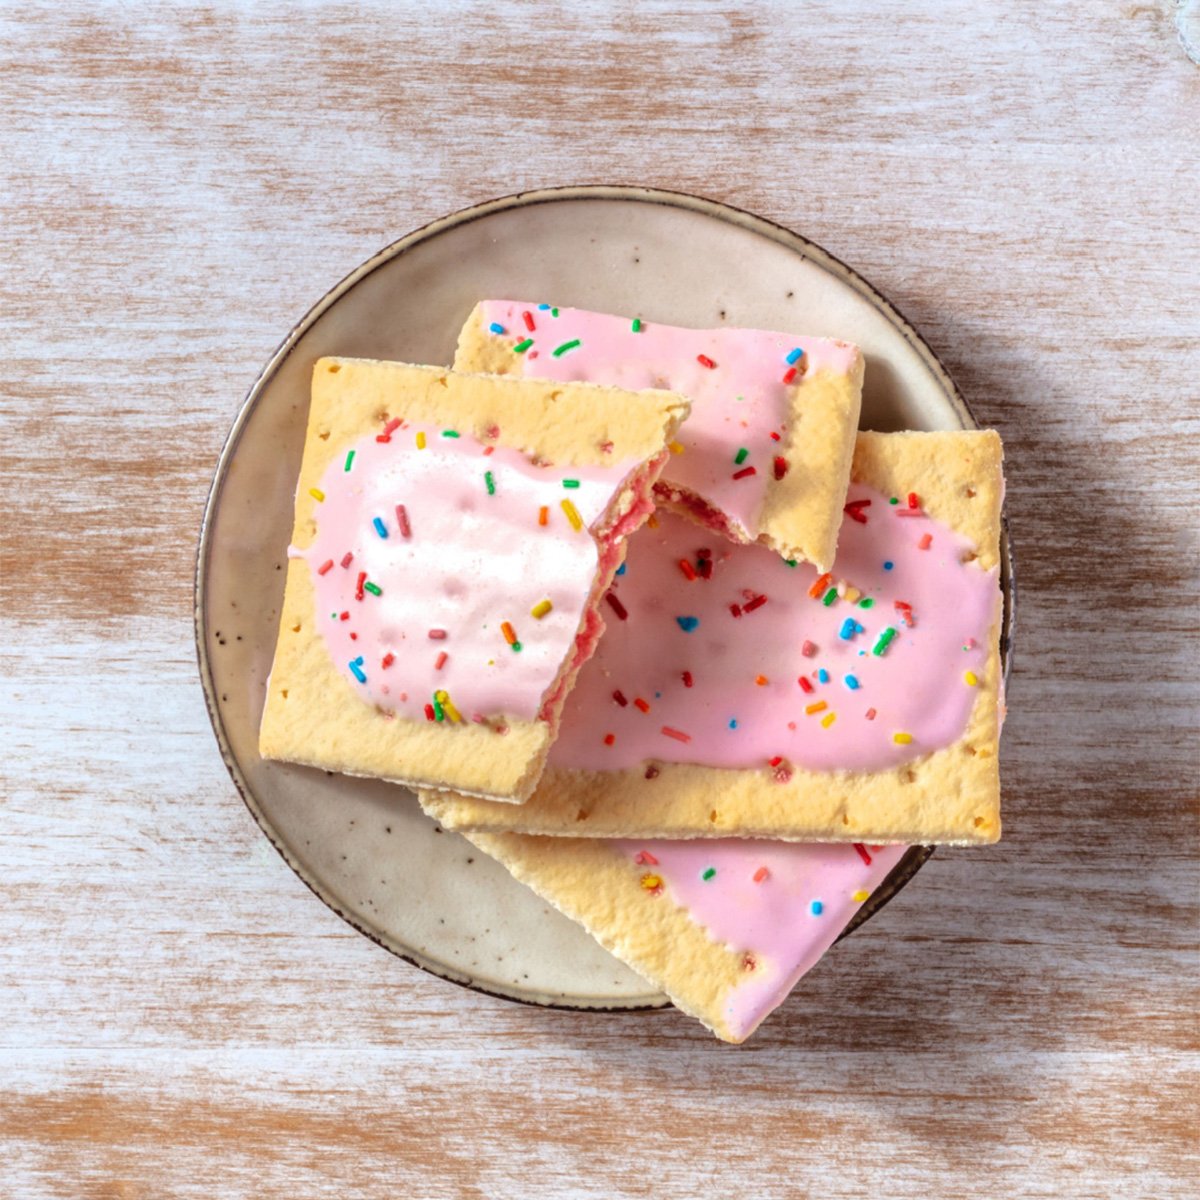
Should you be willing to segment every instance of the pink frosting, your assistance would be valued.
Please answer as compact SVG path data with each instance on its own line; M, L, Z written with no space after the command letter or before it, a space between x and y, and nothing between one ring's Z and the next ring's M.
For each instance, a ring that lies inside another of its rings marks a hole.
M660 903L668 896L686 909L714 940L744 955L745 979L728 994L724 1017L734 1037L746 1037L829 948L866 897L898 863L907 846L863 847L733 839L680 841L620 841L611 843L620 854L630 856L644 873L661 879L666 896L645 890L646 903Z
M636 460L603 467L563 467L533 463L526 455L504 447L488 448L471 436L447 437L441 428L406 424L382 441L372 434L339 452L317 485L325 499L315 505L317 535L307 551L290 551L308 560L316 593L316 622L335 664L366 702L420 720L437 691L444 691L463 720L499 715L531 719L538 716L572 650L603 563L595 531L615 496L641 468ZM561 505L571 501L584 526L575 531ZM501 627L510 623L520 649L511 647ZM539 619L531 611L548 599L553 607ZM408 536L401 526L397 505L404 505ZM547 508L547 525L538 523L542 507Z
M805 378L822 371L849 373L859 355L856 347L844 342L784 333L732 328L697 330L643 322L638 333L627 318L569 308L552 309L527 302L491 300L482 305L484 327L500 326L504 332L493 334L511 346L533 342L517 356L526 376L566 381L587 381L632 389L656 387L677 391L691 398L691 413L677 437L685 452L671 458L663 472L663 481L703 497L751 541L760 535L759 516L780 444L770 434L785 435L792 394ZM749 451L742 464L732 464L732 455L741 446ZM756 472L735 480L734 475L751 466ZM795 349L804 352L793 364L786 360ZM554 351L577 340L580 344L555 355ZM527 312L535 328L530 332L524 317ZM784 381L794 366L795 376Z
M628 619L607 619L608 630L568 698L550 761L561 768L620 769L653 760L735 768L763 766L778 758L814 770L884 770L951 744L962 735L978 692L967 672L981 683L1001 600L997 573L963 561L970 544L943 525L860 485L851 485L849 503L866 521L845 519L831 580L812 598L816 569L803 563L794 567L761 546L726 544L678 515L659 511L656 528L645 528L629 543L626 564L612 587ZM711 578L702 577L700 550L711 551ZM881 655L873 651L887 629L896 631ZM863 593L857 602L844 598L847 584ZM825 594L838 585L844 594L826 605Z

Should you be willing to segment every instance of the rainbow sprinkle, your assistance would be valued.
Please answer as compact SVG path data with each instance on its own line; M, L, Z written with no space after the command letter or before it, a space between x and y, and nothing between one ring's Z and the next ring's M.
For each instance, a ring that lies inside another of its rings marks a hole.
M583 528L583 521L578 511L575 506L569 498L564 498L561 502L561 507L572 527L576 531L581 531Z
M893 627L887 626L879 635L872 649L872 655L881 657L885 654L890 644L897 634L897 630Z
M699 625L699 618L692 616L676 616L676 622L682 631L688 633L693 632Z
M539 620L546 616L553 608L552 602L548 599L544 599L534 605L531 611L531 616Z
M418 431L415 436L415 444L417 449L426 449L426 434L422 431Z
M743 446L737 452L734 459L735 464L740 466L746 459L749 455L749 450Z
M704 881L710 881L715 877L717 873L715 868L710 866L703 871L700 878Z
M566 489L578 489L580 486L580 481L577 479L562 479L562 486Z
M823 905L822 901L818 899L813 899L810 905L810 911L813 916L820 916L823 912Z
M534 345L532 338L526 338L513 346L513 352L517 354L523 354Z
M386 527L382 519L377 516L373 518L373 525L378 535L381 539L387 539L389 535Z
M504 335L506 332L505 327L496 322L492 322L488 327L491 332L498 335Z
M356 452L354 449L348 451L345 461L344 472L350 472Z
M309 495L319 502L324 502L326 493L315 487L309 489Z
M869 892L863 889L859 889L852 893L852 900L856 902L860 903L869 898Z
M860 682L856 676L852 674L847 674L844 678L844 682L849 689L853 691L859 690L861 686Z
M579 347L582 342L578 339L573 339L560 345L552 351L552 356L558 358L571 351Z
M639 333L643 331L643 325L640 319L634 318L631 323L631 331L635 333Z
M786 363L790 366L795 364L802 357L804 352L801 348L795 346L785 357Z
M366 591L377 597L382 595L382 589L376 584L372 582L365 582L363 586Z
M484 474L485 483L487 492L490 495L495 495L496 489L493 472L487 470Z
M348 664L349 669L360 683L365 684L368 680L362 669L364 658L360 655L357 659L351 660Z
M910 744L913 740L912 734L905 732L895 732L893 735L893 742L896 744L905 745Z
M971 687L977 687L979 682L978 677L973 671L965 671L963 677L966 684Z

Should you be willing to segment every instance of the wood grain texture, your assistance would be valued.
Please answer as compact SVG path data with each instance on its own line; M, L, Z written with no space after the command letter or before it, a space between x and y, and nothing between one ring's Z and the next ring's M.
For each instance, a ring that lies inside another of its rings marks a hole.
M1 350L0 653L5 754L0 765L0 1194L6 1197L323 1196L619 1196L1180 1197L1194 1195L1197 1160L1197 415L1200 411L1200 73L1179 44L1171 2L802 4L510 3L191 7L40 4L0 6L0 346ZM941 852L899 899L838 951L747 1047L732 1051L677 1014L589 1016L526 1009L458 990L396 961L325 911L269 848L235 796L207 726L194 664L190 623L192 552L211 468L243 392L291 322L335 281L387 241L449 209L529 186L586 181L644 183L701 192L771 217L822 243L880 286L930 339L983 421L1004 434L1021 599L1005 748L1005 839L996 848Z

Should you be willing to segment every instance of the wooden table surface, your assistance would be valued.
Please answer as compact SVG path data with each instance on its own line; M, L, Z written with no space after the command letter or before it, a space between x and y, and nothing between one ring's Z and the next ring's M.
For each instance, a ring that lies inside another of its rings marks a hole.
M2 370L0 897L0 1197L447 1196L1180 1197L1197 1195L1197 414L1200 410L1200 76L1176 31L1197 6L1167 3L685 4L681 2L310 6L9 4L0 8L0 323ZM213 464L242 395L286 329L329 286L386 242L448 210L531 186L588 181L642 183L704 193L785 223L830 248L884 290L929 338L981 418L1004 434L1021 600L1004 756L1006 835L995 849L941 852L901 897L817 971L747 1047L730 1049L678 1014L607 1016L538 1011L463 991L395 960L327 911L277 857L243 808L216 752L196 676L191 623L193 547Z

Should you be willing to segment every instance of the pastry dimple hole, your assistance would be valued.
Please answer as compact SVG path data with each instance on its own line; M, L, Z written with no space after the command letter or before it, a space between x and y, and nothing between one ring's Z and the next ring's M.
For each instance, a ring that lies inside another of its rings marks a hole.
M581 809L577 812L576 819L577 822L581 822L587 820L589 815L585 810Z
M965 551L960 557L960 562L966 564L976 560L978 556L974 551Z
M288 697L288 689L281 689L281 694L282 698L286 700Z
M978 816L974 818L974 825L977 829L982 826L986 823L985 818Z
M341 364L334 363L328 366L328 373L338 373L341 369Z
M709 818L710 823L715 823L717 820L718 814L716 809L710 811Z
M292 632L297 633L301 631L301 625L302 624L298 623L292 627Z
M965 487L965 494L967 498L974 498L976 495L976 489L969 487Z
M904 772L904 781L908 783L912 783L916 781L916 772L910 768Z
M846 826L850 824L848 816L844 813L842 816L842 824Z

